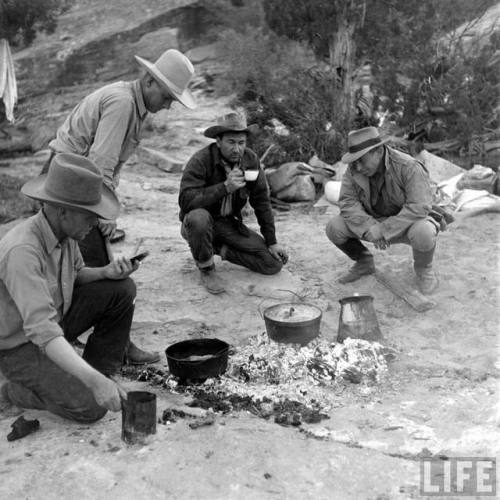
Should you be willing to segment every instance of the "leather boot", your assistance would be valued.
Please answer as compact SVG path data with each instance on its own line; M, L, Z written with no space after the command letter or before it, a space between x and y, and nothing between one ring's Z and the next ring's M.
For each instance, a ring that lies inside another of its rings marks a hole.
M160 361L160 356L158 352L148 352L143 350L138 347L131 341L129 341L125 354L125 363L135 365L150 364L155 363Z
M373 274L375 273L375 268L373 256L365 246L358 239L349 239L347 242L340 245L335 245L350 258L356 262L345 274L341 275L338 281L343 284L355 281L363 276Z
M432 267L433 256L435 248L427 252L423 252L413 249L414 265L417 281L417 285L421 293L425 295L429 295L437 289L438 285L438 279Z
M211 266L207 268L200 269L201 279L203 284L209 293L216 295L225 292L225 289L221 280L217 275L215 270L215 266Z

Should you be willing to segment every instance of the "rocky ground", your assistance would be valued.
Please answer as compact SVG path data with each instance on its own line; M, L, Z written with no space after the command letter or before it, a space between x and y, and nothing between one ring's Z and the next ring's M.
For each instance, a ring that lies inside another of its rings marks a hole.
M357 293L371 293L384 339L382 343L396 350L396 359L390 364L388 376L378 384L341 384L326 390L332 402L327 421L287 428L244 411L215 416L213 425L191 430L188 418L157 426L157 433L144 445L128 446L121 441L121 415L109 413L101 422L88 426L68 422L42 411L24 411L25 418L38 418L41 430L21 440L6 442L15 414L0 414L0 498L25 499L115 499L152 498L199 499L397 499L420 498L420 458L432 456L497 456L500 437L498 418L498 283L499 217L492 213L458 221L440 236L435 260L441 286L432 298L436 306L424 313L417 313L370 276L350 285L338 285L336 278L349 264L348 259L332 246L323 232L327 221L337 211L335 206L300 205L287 212L276 212L277 239L289 249L290 261L278 276L260 276L226 262L215 262L228 291L220 296L209 295L202 287L188 248L179 231L177 197L181 173L166 173L133 157L124 168L118 193L124 205L118 226L126 230L126 239L113 247L116 254L131 255L138 244L151 253L134 276L138 291L132 338L140 345L163 353L157 368L166 370L165 348L176 341L201 337L217 337L236 347L244 345L250 337L266 330L260 313L263 307L301 297L322 309L321 337L335 341L340 310L339 299ZM183 159L207 142L201 132L212 123L215 116L229 109L228 99L198 94L200 109L188 113L179 106L156 115L143 144ZM377 264L388 264L412 282L410 251L406 246L394 246L384 252L375 250ZM46 153L41 153L2 162L1 173L15 177L37 175ZM142 388L157 392L159 416L167 406L184 403L184 396L122 376L121 383L130 388ZM246 218L255 225L251 211ZM9 227L0 225L0 235Z

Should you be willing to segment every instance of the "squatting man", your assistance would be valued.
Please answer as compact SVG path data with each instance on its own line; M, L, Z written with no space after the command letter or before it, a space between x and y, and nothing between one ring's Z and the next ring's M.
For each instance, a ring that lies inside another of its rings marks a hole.
M78 244L98 222L98 218L113 220L118 215L120 204L113 191L103 184L103 175L91 160L71 153L61 153L54 156L49 172L27 182L22 188L23 194L44 204L41 210L12 229L0 240L0 379L0 409L13 405L25 408L42 409L78 422L93 422L103 417L107 410L119 411L125 392L110 377L120 370L123 363L133 317L136 288L130 276L140 264L123 257L101 267L85 267ZM93 326L81 358L70 343Z

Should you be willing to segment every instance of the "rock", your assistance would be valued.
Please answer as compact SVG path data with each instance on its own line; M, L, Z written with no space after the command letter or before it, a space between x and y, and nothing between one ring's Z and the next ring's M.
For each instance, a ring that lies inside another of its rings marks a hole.
M148 60L153 62L162 54L166 47L175 49L179 49L177 37L178 32L177 28L165 27L158 30L144 34L132 47L132 50L138 55Z
M170 156L163 152L142 146L139 146L136 150L136 155L139 162L144 162L154 166L166 172L175 173L181 172L185 162L176 158Z
M217 51L218 43L213 43L211 44L202 46L194 48L186 52L185 56L186 55L190 60L194 64L198 64L202 62L206 62L208 60L213 60L217 59Z

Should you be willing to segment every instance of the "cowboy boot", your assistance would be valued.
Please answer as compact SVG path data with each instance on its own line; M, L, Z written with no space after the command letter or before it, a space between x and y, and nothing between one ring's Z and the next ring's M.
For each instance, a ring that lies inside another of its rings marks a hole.
M432 267L432 264L435 247L431 250L424 252L413 249L414 267L417 280L417 285L421 293L425 295L429 295L438 288L438 279Z
M216 295L225 292L225 289L223 284L219 277L217 276L214 265L204 268L200 268L201 280L203 284L209 293Z
M339 277L338 282L343 284L355 281L363 276L373 274L375 273L375 268L373 256L365 246L358 239L348 239L345 243L337 245L336 246L351 259L355 261L355 264L344 274Z
M126 348L125 357L125 362L128 364L137 365L150 364L155 363L160 361L160 356L158 352L148 352L143 350L138 347L130 340Z

